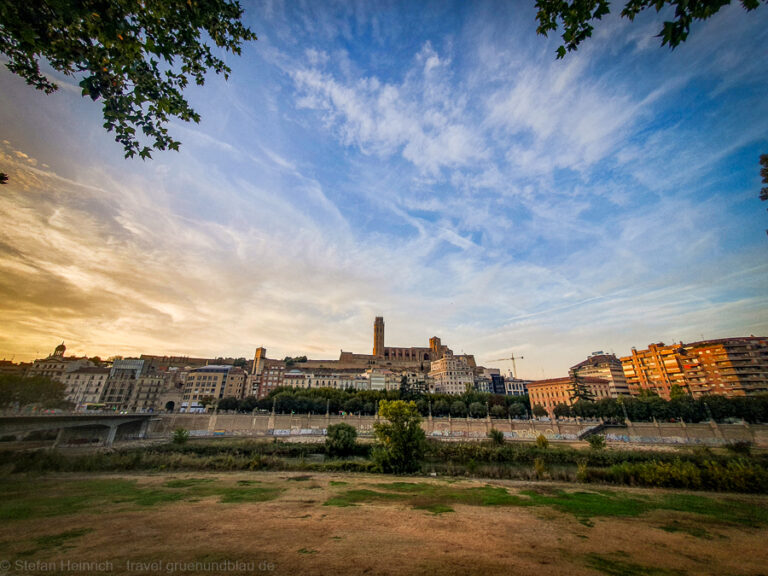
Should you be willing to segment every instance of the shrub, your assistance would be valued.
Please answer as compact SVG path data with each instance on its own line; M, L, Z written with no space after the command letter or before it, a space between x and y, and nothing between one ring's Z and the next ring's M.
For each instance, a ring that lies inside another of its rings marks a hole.
M606 441L605 436L597 434L588 437L587 440L591 448L595 450L603 450L606 446Z
M737 442L730 443L726 445L727 449L736 454L748 456L751 454L752 444L750 441L735 441Z
M328 426L326 440L325 442L327 454L333 457L338 457L349 456L355 452L357 435L357 430L352 426L346 423L341 423Z
M489 437L495 445L503 445L505 441L503 432L497 429L492 428L489 433Z
M543 458L537 457L534 461L534 469L537 479L546 479L549 475L549 471L546 463Z
M579 459L577 463L577 469L576 478L578 482L589 482L589 476L587 466L587 459Z
M549 443L548 439L542 434L538 434L540 435L536 438L536 443L537 447L544 449L548 448L549 444Z
M182 445L186 444L190 436L189 431L181 427L174 430L172 437L172 442L177 445Z

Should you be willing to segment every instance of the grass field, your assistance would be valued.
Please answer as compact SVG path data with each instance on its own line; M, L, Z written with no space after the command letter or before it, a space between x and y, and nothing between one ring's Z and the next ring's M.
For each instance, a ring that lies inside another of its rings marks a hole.
M595 488L569 484L395 478L391 476L255 472L201 474L6 476L0 482L0 574L223 574L266 573L291 575L360 574L475 574L622 575L765 574L768 563L768 497L618 488Z

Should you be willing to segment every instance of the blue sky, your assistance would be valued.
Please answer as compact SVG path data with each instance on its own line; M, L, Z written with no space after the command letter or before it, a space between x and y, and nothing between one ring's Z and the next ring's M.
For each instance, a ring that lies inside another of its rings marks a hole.
M212 75L205 87L189 89L188 98L203 118L199 126L173 122L171 133L183 142L181 152L155 153L153 161L123 160L121 147L101 128L100 106L80 97L75 80L65 80L55 95L38 94L4 69L0 72L0 167L12 177L0 197L0 357L30 360L66 340L71 352L104 355L150 353L251 357L256 346L265 345L270 356L336 357L340 349L367 353L371 347L373 317L385 316L387 345L420 346L435 334L457 352L474 353L482 363L507 369L511 363L490 361L516 354L521 377L556 377L597 349L624 355L649 343L768 333L768 216L759 199L759 154L768 152L768 9L747 13L737 4L693 28L689 41L674 51L660 47L656 35L665 15L644 14L633 23L609 16L578 52L556 61L557 39L536 36L534 2L392 2L245 2L247 22L260 39L227 59L233 70L229 82Z

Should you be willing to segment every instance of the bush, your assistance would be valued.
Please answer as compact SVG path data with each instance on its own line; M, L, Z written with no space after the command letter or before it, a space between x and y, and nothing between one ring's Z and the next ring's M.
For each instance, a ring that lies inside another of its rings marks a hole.
M549 471L546 463L543 458L535 458L534 463L534 469L537 479L546 479L549 475Z
M548 448L549 444L549 443L548 439L542 434L538 434L540 435L536 438L536 443L537 447L544 449Z
M752 443L748 441L735 441L737 442L730 443L726 445L727 449L736 454L748 456L751 455Z
M332 457L342 457L351 455L355 452L357 435L357 430L351 425L344 423L337 424L328 426L325 444L327 454Z
M503 445L505 441L504 435L502 431L498 430L499 429L492 428L489 433L489 437L495 445Z
M603 450L606 446L606 441L605 436L597 434L588 437L587 441L593 450Z
M174 430L172 437L172 442L177 445L182 445L186 444L189 439L190 435L189 431L181 427Z

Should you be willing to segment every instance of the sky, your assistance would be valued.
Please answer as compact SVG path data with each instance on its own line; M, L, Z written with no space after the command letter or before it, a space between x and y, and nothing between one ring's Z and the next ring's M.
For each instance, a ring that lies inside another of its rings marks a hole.
M340 350L371 353L374 316L385 317L387 346L425 346L435 334L456 353L473 353L480 364L508 370L514 353L519 376L532 379L558 377L596 350L628 355L632 346L748 335L768 336L768 213L760 199L759 155L768 151L768 6L747 14L738 3L693 27L687 43L672 51L655 38L667 12L643 14L632 23L611 15L598 24L591 39L561 61L554 58L559 38L537 36L534 1L316 2L244 2L246 22L259 38L225 60L233 68L229 81L214 75L185 93L203 120L197 125L174 120L169 132L183 143L180 152L156 152L152 160L124 159L122 147L102 128L101 106L79 96L78 79L65 79L53 96L35 91L3 67L0 71L0 165L11 181L0 189L0 358L28 361L48 355L63 340L70 354L113 355L163 354L252 358L255 347L264 345L270 357L337 358Z

